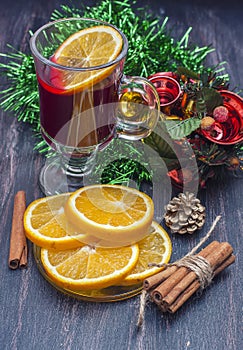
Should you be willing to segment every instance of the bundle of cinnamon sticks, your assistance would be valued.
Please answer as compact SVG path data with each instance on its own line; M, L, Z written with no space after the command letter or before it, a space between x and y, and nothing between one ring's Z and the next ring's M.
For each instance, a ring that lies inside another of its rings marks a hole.
M167 312L174 313L202 286L197 271L195 272L187 266L182 266L184 265L179 263L169 265L162 271L144 280L143 286L144 290L148 292L151 298L163 312ZM193 257L201 257L202 262L206 262L213 278L236 260L233 254L232 246L226 242L213 241Z

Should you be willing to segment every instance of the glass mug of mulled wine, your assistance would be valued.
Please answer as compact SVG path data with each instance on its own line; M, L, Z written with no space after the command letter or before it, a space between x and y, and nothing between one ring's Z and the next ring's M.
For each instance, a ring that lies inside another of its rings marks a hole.
M101 151L115 138L124 138L130 140L139 140L148 136L154 128L159 118L160 102L157 92L153 84L143 77L126 77L123 73L124 66L128 48L128 41L124 34L114 26L99 20L80 18L69 18L48 23L36 31L30 39L30 46L34 59L39 91L41 132L44 139L59 156L46 163L40 174L40 185L43 191L47 194L63 192L61 181L70 182L70 188L80 187L80 179L91 171L95 165L95 159L97 151Z

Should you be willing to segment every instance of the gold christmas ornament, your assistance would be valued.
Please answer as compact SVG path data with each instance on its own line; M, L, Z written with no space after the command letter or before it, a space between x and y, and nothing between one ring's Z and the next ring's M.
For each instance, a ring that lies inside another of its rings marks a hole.
M176 233L183 234L187 233L192 234L197 230L201 229L205 222L205 207L201 204L199 199L195 197L194 193L186 192L185 193L181 193L176 197L172 198L171 200L165 208L165 213L164 217L166 225L170 228L172 233Z

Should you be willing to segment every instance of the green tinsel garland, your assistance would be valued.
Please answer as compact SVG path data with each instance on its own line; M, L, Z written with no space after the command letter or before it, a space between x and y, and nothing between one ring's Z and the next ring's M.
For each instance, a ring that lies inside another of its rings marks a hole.
M85 17L98 18L113 24L120 28L128 38L129 46L129 50L125 68L125 74L147 76L160 71L175 71L178 66L183 66L197 72L201 72L206 69L203 64L207 55L214 50L209 46L201 47L189 45L189 38L192 28L190 27L180 39L176 40L172 37L171 32L167 30L168 17L164 18L162 22L158 17L155 17L143 8L135 10L136 1L131 2L127 0L121 1L102 0L97 6L92 7L80 8L70 7L66 5L62 5L60 10L55 10L52 14L50 19L55 20L66 17ZM8 48L13 52L7 53L0 53L7 63L0 63L1 74L7 78L7 85L9 86L1 91L0 102L0 107L4 110L12 113L21 121L30 123L33 130L36 134L38 141L35 147L40 153L47 153L48 148L40 136L39 109L38 91L33 58L30 54L19 51L9 45ZM120 169L120 161L117 161L117 167L111 175L110 170L104 175L105 181L113 181L117 174L121 177ZM134 168L134 173L140 173L141 169L135 164ZM143 170L144 180L148 180L148 175ZM208 69L208 71L216 70L216 67ZM126 169L124 175L123 182L126 177Z
M85 17L98 18L114 24L120 28L128 38L129 44L129 51L125 67L125 74L147 76L159 71L175 71L178 65L184 66L195 71L199 72L204 69L203 62L205 58L213 49L209 46L201 48L197 46L191 47L188 44L191 28L188 29L181 39L176 41L166 29L168 18L166 17L161 25L159 18L155 18L150 14L142 9L135 11L130 2L126 0L122 2L118 1L103 0L100 4L95 7L89 7L80 9L62 5L60 10L55 10L51 16L51 20L54 20L66 17ZM0 63L1 74L7 77L8 88L1 91L0 107L4 110L13 112L19 121L23 121L32 124L34 131L39 131L39 106L37 84L33 59L31 55L17 50L9 45L8 48L14 51L9 53L0 53L1 56L7 59L7 63ZM135 0L132 4L136 4Z

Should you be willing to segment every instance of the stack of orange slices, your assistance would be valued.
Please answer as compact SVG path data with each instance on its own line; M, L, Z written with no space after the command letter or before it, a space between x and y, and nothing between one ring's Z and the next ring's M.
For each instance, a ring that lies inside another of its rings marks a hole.
M159 271L159 267L150 266L149 263L163 264L169 261L172 249L170 239L165 230L153 220L154 209L152 199L144 193L136 189L117 185L94 185L81 188L75 192L57 195L38 199L33 202L27 207L24 217L24 224L26 235L31 241L41 248L41 261L48 277L57 285L67 290L88 290L101 289L115 285L130 285L141 282L147 277Z

